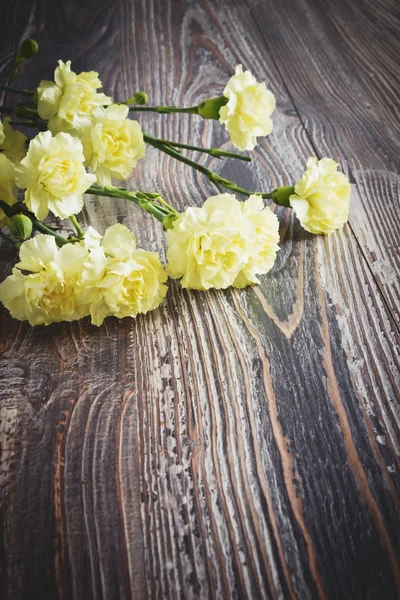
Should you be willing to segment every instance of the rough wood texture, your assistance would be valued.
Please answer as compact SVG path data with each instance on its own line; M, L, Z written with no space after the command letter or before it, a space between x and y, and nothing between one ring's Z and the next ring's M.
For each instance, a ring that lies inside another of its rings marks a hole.
M71 59L76 70L98 69L107 92L120 99L141 88L149 93L152 103L192 104L202 97L218 94L237 63L244 63L278 95L274 133L256 149L253 167L208 159L215 169L257 190L295 181L310 154L331 155L346 164L354 184L351 222L343 231L326 239L306 235L288 212L280 209L282 247L276 266L258 288L201 294L184 291L173 283L163 308L134 320L107 320L107 327L96 329L86 321L32 329L1 312L1 445L0 479L2 508L1 565L3 596L9 600L23 598L265 598L390 599L400 597L399 404L400 395L398 150L399 12L397 3L341 0L329 5L320 0L240 1L119 0L115 2L67 2L57 7L49 0L17 1L3 5L0 68L5 77L19 40L29 35L39 40L42 52L18 80L28 87L51 75L56 59ZM133 176L131 186L160 191L180 208L201 203L213 190L203 177L151 149ZM159 224L122 201L88 199L83 219L102 230L117 219L133 228L142 246L158 250L164 240ZM144 128L154 135L230 147L219 125L184 116L139 116ZM2 275L7 273L14 257L3 248Z

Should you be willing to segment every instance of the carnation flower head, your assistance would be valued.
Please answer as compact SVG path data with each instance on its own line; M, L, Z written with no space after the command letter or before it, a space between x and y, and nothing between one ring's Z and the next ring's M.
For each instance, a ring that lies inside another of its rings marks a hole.
M337 170L339 165L333 160L328 158L318 159L314 157L308 159L306 170L295 186L294 193L289 197L290 204L300 221L304 229L315 234L329 234L343 226L347 221L349 216L351 187L347 176Z
M83 206L83 194L96 180L95 175L87 173L84 166L84 158L82 144L80 140L65 133L60 133L53 137L50 132L46 131L38 134L30 143L27 155L16 168L16 182L19 188L26 189L24 200L29 209L34 213L39 220L45 219L50 211L55 215L61 218L66 218L73 214L79 213Z
M17 164L25 157L27 151L26 147L27 137L21 132L12 128L10 124L11 118L7 116L2 124L0 121L0 150L12 163Z
M172 278L181 278L182 287L203 290L213 288L222 289L231 286L242 287L259 282L257 275L266 273L272 268L278 247L279 236L277 219L270 209L264 206L261 197L252 196L245 202L239 202L233 194L224 193L207 199L202 207L190 207L176 219L166 233L168 245L167 258L168 262L167 271Z
M220 123L224 124L229 133L234 146L242 151L254 149L257 143L257 137L270 134L273 127L272 121L270 117L275 108L276 103L274 94L267 89L265 83L259 83L249 70L244 72L241 64L236 67L235 75L231 77L226 86L223 93L228 100L227 104L220 108Z
M0 199L4 202L11 206L17 202L17 199L14 194L15 184L15 171L14 166L10 160L5 155L0 153ZM0 228L4 226L8 222L8 218L0 207Z
M106 317L111 316L122 318L127 316L136 317L139 312L143 314L158 307L167 293L167 287L165 283L168 277L157 253L138 249L134 235L123 224L117 224L107 229L103 239L92 229L84 242L90 249L90 253L85 265L82 275L81 282L82 289L79 301L83 306L85 311L89 309L93 325L100 326Z
M91 71L78 74L71 71L71 61L64 62L60 60L54 74L54 82L42 80L37 90L38 98L38 113L41 118L49 121L48 128L54 134L61 132L82 133L90 124L90 117L96 108L108 105L112 102L111 98L97 91L102 85L97 72Z
M33 238L24 242L20 248L20 261L9 276L0 284L0 300L9 311L13 317L22 321L26 320L32 325L48 325L54 322L75 320L84 316L83 306L77 306L77 282L81 274L84 261L87 257L88 251L79 245L67 244L59 249L53 236L40 234Z
M97 177L98 182L102 185L110 185L112 177L122 180L127 179L139 160L145 156L145 144L140 126L137 121L128 119L129 109L126 105L113 104L108 107L95 109L93 113L91 123L82 138L86 164Z
M249 254L249 258L247 263L234 281L233 286L241 288L251 284L255 284L259 283L258 274L264 274L270 271L274 265L279 246L279 222L277 216L269 207L265 207L262 198L256 195L251 195L241 206L243 215L246 219L253 227L253 247Z

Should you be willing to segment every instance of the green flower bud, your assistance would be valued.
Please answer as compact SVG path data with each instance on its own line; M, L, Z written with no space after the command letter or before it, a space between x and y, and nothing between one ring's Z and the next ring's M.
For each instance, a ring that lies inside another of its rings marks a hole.
M14 68L11 74L14 75L18 73L20 65L24 62L24 60L28 59L32 57L37 53L39 48L38 44L35 40L31 39L27 39L21 44L16 60Z
M148 95L144 92L140 91L135 94L132 99L132 103L134 103L138 105L143 105L147 103L148 101Z
M26 39L21 45L19 51L19 56L23 59L28 59L33 57L37 53L39 48L38 44L35 40L31 39Z
M289 200L291 195L295 193L295 189L294 186L282 186L275 189L271 194L271 198L274 202L276 204L281 206L290 207L290 202Z
M148 99L148 95L144 92L137 92L136 94L125 101L117 103L117 104L126 105L135 104L139 105L143 105L147 103Z
M171 213L164 218L162 222L164 230L167 231L168 229L172 229L174 222L179 216L180 215L176 214Z
M228 100L225 96L221 96L208 99L199 104L197 108L197 113L201 116L206 119L210 119L219 120L220 117L219 112L222 107L227 104Z
M8 226L10 231L12 235L19 239L24 240L28 239L32 233L32 222L30 218L25 215L21 214L17 214L10 218L8 222Z

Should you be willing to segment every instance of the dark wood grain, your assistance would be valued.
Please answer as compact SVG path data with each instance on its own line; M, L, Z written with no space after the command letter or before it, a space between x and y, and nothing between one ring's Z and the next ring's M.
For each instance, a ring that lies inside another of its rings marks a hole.
M395 61L399 30L395 4L339 1L323 10L316 0L269 2L122 0L118 2L68 2L58 7L47 0L35 0L30 6L18 1L3 7L0 71L7 73L19 40L30 34L38 39L42 52L19 77L19 83L33 87L41 77L50 77L57 58L71 59L76 70L98 69L108 93L123 99L139 88L148 91L152 103L193 105L199 98L217 94L237 63L244 63L277 94L274 133L255 150L253 166L200 158L216 170L257 190L296 180L310 155L333 155L349 167L354 188L351 222L342 231L326 239L306 235L288 210L279 209L282 243L276 266L257 288L204 293L184 291L174 282L162 308L135 320L108 319L100 330L86 321L35 328L13 321L3 309L0 314L1 463L2 534L1 571L4 598L271 598L388 599L400 597L399 407L400 391L399 301L396 220L398 205L396 115L399 101L393 90L400 73ZM177 206L199 205L214 189L197 173L150 148L132 177L131 186L160 191ZM103 230L117 220L131 226L143 247L154 250L165 247L161 228L155 221L122 201L88 198L81 220ZM229 148L227 137L216 124L191 117L142 115L142 127L151 134ZM3 247L2 275L7 273L14 257ZM381 86L366 79L367 68L379 76Z

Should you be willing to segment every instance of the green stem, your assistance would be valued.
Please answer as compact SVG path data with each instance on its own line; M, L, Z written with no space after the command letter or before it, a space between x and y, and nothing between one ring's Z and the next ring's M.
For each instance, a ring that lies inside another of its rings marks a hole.
M42 120L39 119L31 120L21 121L10 120L10 125L15 126L21 126L33 128L38 129L41 131L46 131L47 129L46 122Z
M208 177L212 172L208 169L202 165L186 157L181 155L180 153L170 146L165 144L147 140L149 144L185 164L199 171Z
M155 205L152 199L155 195L153 194L147 195L141 192L131 192L123 188L119 188L111 186L104 186L92 185L85 193L106 197L112 197L125 199L134 203L147 212L151 214L158 220L162 222L167 215L171 214L171 210L167 210L161 206Z
M77 220L75 215L71 215L70 218L71 221L77 233L77 235L79 239L83 239L84 237L84 232L80 226Z
M37 109L24 106L19 107L18 104L13 112L19 117L31 117L34 119L38 119L39 117L37 110Z
M34 91L31 91L23 89L18 89L13 87L2 85L0 85L0 90L3 90L8 92L20 94L20 95L32 97L34 95Z
M159 195L153 194L150 195L145 193L140 192L136 192L136 196L138 197L141 202L146 204L150 203L150 205L156 208L158 212L164 213L164 216L168 215L172 213L177 214L177 211L168 205ZM155 201L159 202L162 205L155 204Z
M167 203L161 196L157 195L157 196L155 199L155 200L163 205L169 214L170 213L179 214L179 212Z
M8 205L5 201L0 200L0 207L8 218L18 214L22 213L30 218L32 222L33 227L38 231L45 234L52 235L55 239L58 245L60 246L78 241L76 238L67 239L57 234L50 228L45 225L36 219L30 211L19 206L16 207Z
M177 211L170 205L157 193L145 192L147 193L140 192L136 192L137 196L147 201L151 200L152 201L156 201L162 205L162 206L157 207L167 213L179 214L179 212ZM126 192L126 188L119 188L113 187L114 190L121 190L122 192Z
M170 106L164 106L148 107L136 106L134 107L129 107L129 111L134 112L155 112L159 114L171 114L175 113L194 114L198 114L198 107L179 108Z
M55 238L56 242L59 246L62 246L69 243L74 243L80 241L75 238L68 239L55 233L53 230L34 218L32 218L32 224L35 229L40 232L44 234L51 235Z
M35 123L33 120L21 121L16 121L12 120L8 123L13 126L17 126L32 127L40 129L41 128L37 125Z
M217 148L207 148L181 143L172 141L160 138L156 138L147 134L143 134L144 140L150 143L154 142L157 143L161 143L170 146L185 149L206 153L214 157L218 158L227 157L245 161L250 162L252 161L252 158L247 156L243 156L233 152L224 151Z
M14 107L0 106L0 113L15 115L19 118L26 118L34 123L38 123L43 120L41 120L36 109L28 106L21 105L17 105ZM44 120L42 124L40 125L44 124Z
M188 165L202 173L214 184L218 187L219 185L227 189L249 196L253 194L255 195L259 195L263 198L271 198L271 193L253 192L239 186L230 180L224 178L200 164L182 155L173 148L165 144L151 141L148 141L149 144L183 163Z

